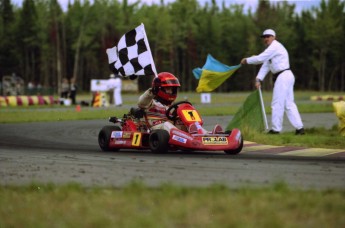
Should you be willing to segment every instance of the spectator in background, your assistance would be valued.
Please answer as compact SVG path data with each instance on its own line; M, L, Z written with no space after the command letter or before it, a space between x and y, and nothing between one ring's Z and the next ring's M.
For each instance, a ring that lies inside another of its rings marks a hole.
M109 79L107 85L109 91L113 91L113 94L110 93L110 103L113 103L118 107L122 106L122 94L121 96L122 82L120 76L118 75L111 74Z
M38 82L36 87L37 91L37 95L41 95L42 93L42 86L40 82Z
M61 101L60 99L60 104L64 104L64 100L68 98L69 88L69 84L67 78L63 78L61 86L61 91L60 95Z
M76 80L73 76L73 78L71 78L69 98L71 99L73 105L77 104L76 103L76 99L77 89Z
M28 91L28 95L33 95L34 93L35 86L33 82L31 81L30 80L27 86Z

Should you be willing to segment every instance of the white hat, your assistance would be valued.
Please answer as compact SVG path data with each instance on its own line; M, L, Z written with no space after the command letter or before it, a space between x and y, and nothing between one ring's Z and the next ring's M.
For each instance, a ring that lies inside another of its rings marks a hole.
M276 34L274 30L270 29L266 29L261 36L262 37L266 36L267 35L276 36Z

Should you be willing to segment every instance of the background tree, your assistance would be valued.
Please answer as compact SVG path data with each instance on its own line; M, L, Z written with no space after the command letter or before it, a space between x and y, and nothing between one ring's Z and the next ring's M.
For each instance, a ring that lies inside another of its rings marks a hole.
M47 87L53 87L55 92L59 92L59 87L62 78L76 78L80 90L88 91L90 87L90 80L96 78L100 79L109 77L108 63L106 49L115 46L123 34L144 22L157 72L168 71L178 76L182 86L182 91L194 91L198 82L191 73L194 68L203 66L208 53L227 65L237 65L243 57L260 53L264 48L260 35L264 29L269 28L276 30L278 39L289 51L291 68L296 76L296 89L344 91L345 87L345 26L345 2L338 0L322 0L319 7L305 10L298 14L295 11L295 5L287 2L278 2L260 1L256 12L244 12L244 6L236 4L227 5L225 0L222 5L217 5L215 0L209 0L204 6L195 0L178 0L167 3L163 0L158 4L147 5L139 1L134 2L114 0L76 0L69 2L67 10L63 11L57 0L24 0L22 7L14 7L9 0L0 0L0 78L13 72L24 77L25 82L36 81ZM232 77L215 91L222 92L253 89L253 80L260 66L241 67ZM145 77L139 77L140 91L149 88L151 81ZM269 89L273 86L271 80L265 80L264 89Z
M192 74L191 70L192 60L191 58L194 54L194 49L193 45L195 37L196 30L195 25L195 13L198 9L198 4L196 0L177 0L171 4L170 14L172 18L173 27L172 28L172 44L173 42L172 51L172 58L174 69L173 67L172 72L180 77L182 82L181 87L182 90L191 90Z
M16 56L15 48L15 44L13 41L15 38L14 33L15 35L15 18L12 5L11 6L10 0L0 0L0 44L0 75L3 74L3 75L10 74L14 72L19 73L16 69L16 67L18 64L18 56Z
M40 56L39 46L40 46L37 35L38 35L37 18L36 8L33 0L24 0L22 9L20 12L19 22L18 27L16 32L17 38L16 37L18 48L19 60L18 73L23 76L24 80L29 81L37 81L37 76L39 72L38 67Z

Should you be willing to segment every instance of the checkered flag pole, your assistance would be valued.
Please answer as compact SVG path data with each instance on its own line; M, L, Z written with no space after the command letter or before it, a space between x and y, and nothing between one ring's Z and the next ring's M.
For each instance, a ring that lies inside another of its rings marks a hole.
M157 72L156 69L149 44L146 34L144 24L141 25L123 35L118 43L118 45L108 49L105 51L107 52L109 65L113 73L124 77L129 76L135 75L139 76L146 75L153 75L157 76Z
M151 58L152 70L155 76L156 77L157 77L157 73L155 65L152 54L148 40L145 29L143 22L142 24L143 30L142 30L144 34L144 40L149 53L149 57Z

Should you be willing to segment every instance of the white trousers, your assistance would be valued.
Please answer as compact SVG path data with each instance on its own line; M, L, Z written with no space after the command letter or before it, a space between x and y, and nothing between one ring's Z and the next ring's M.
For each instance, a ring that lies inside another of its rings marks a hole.
M121 91L121 87L116 87L114 90L113 97L114 95L114 104L117 105L122 105L122 100Z
M294 101L294 94L293 87L294 89L295 78L293 74L290 70L288 70L281 73L278 77L274 85L272 101L271 105L272 111L272 129L279 132L282 131L283 125L284 115L284 111L286 114L288 119L291 124L295 129L299 129L303 128L303 124L297 107Z

